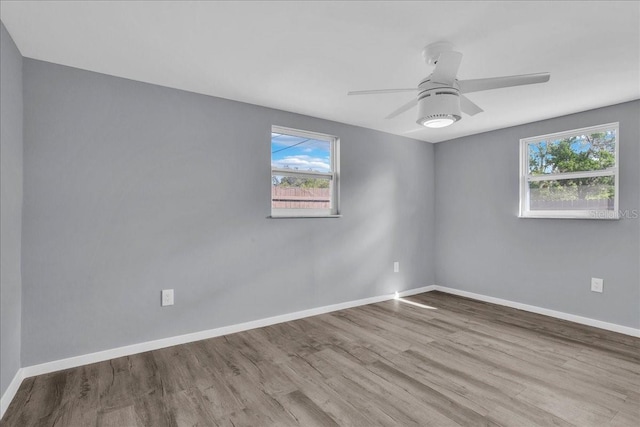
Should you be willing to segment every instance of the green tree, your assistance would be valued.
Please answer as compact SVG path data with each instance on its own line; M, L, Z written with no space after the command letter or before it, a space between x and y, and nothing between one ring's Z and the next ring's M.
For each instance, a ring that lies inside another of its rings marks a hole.
M274 177L274 185L278 185L282 187L314 188L329 188L329 181L325 179L313 178L304 178L289 176L285 176L278 181Z
M531 174L536 175L555 173L566 173L605 169L615 165L615 135L608 133L594 133L589 135L572 137L552 142L542 142L529 146L529 168ZM560 181L542 181L530 183L530 188L536 191L544 200L571 200L608 199L613 197L613 177L591 177L587 178L568 179Z

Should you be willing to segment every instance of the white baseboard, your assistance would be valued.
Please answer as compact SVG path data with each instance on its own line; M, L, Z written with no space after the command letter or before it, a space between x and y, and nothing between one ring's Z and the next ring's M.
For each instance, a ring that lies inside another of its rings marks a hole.
M388 294L329 305L291 313L228 326L177 336L136 344L63 359L36 365L24 367L24 378L103 361L115 358L201 340L267 326L349 308L390 300L394 298L395 294ZM433 290L433 285L400 292L399 296L407 296L427 292Z
M25 378L103 361L115 358L220 336L276 324L345 309L384 301L399 297L404 297L432 291L439 291L544 315L633 336L640 337L640 329L632 328L579 316L506 300L437 285L432 285L399 292L395 294L388 294L320 307L228 326L182 335L120 347L103 351L68 358L21 368L17 373L0 400L0 418L3 416L20 385Z
M24 378L24 369L20 368L16 373L13 379L5 391L0 399L0 420L6 411L18 390Z
M431 285L422 287L399 292L397 297L403 297L415 295L436 290L436 286L434 285Z
M25 378L80 366L144 352L239 332L326 313L388 300L395 298L395 294L382 295L325 306L228 326L177 336L125 346L83 355L53 361L21 368L18 372L1 398L0 419L3 416L20 385ZM433 290L435 286L428 286L399 292L398 296L408 296L426 292Z
M560 319L619 333L636 337L640 337L640 329L615 324L580 316L553 310L530 305L493 297L483 295L447 287L435 285L432 290L435 290L472 299L509 307L539 314Z

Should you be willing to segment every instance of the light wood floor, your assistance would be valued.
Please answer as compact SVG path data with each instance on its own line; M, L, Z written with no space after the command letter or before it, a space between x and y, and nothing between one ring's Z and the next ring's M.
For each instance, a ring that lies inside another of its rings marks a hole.
M311 426L371 426L375 425L464 426L494 425L513 426L640 426L640 339L433 291L408 299L436 310L397 301L387 301L208 340L158 350L26 379L0 424L4 426L276 426L296 425Z

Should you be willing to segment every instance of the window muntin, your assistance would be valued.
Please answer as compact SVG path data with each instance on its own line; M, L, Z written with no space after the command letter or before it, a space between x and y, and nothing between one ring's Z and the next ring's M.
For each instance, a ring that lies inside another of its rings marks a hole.
M337 157L338 139L333 136L286 128L273 126L271 137L271 184L272 191L271 212L273 217L307 217L330 216L338 215L338 161Z
M601 218L614 219L618 218L618 166L619 127L617 123L603 125L547 135L522 139L520 148L521 158L520 217L581 218Z

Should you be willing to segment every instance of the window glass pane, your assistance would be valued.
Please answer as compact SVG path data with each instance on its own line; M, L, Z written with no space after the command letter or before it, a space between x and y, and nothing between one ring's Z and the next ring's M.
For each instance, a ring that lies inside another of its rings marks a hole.
M323 177L313 178L290 176L272 175L272 208L276 209L280 208L291 209L331 209L331 180Z
M532 211L539 210L614 210L615 177L611 176L570 179L529 182L529 209Z
M272 132L271 139L271 164L273 168L281 168L306 171L331 172L331 145L330 141L302 137Z
M529 174L534 175L600 170L615 166L616 130L612 129L604 131L572 136L560 139L542 140L528 144L528 156Z

